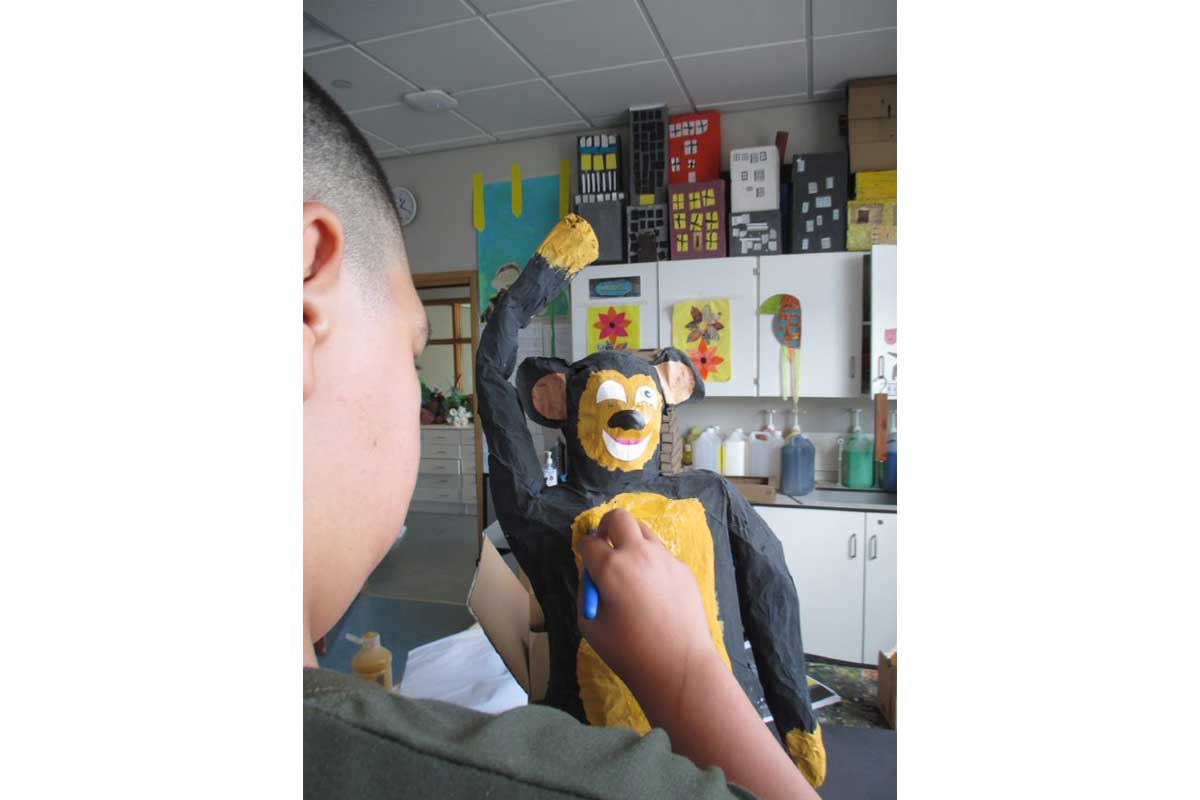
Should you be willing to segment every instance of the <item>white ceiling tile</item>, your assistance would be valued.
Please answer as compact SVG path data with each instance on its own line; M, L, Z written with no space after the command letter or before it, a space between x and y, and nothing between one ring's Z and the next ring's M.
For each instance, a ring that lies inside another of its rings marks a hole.
M703 3L692 0L645 0L646 7L669 52L671 57L754 45L802 39L805 35L805 0L753 0L749 2L729 2L725 0L709 0Z
M536 66L548 76L627 64L662 58L662 52L637 7L635 0L588 0L557 5L544 6L489 17L490 21Z
M548 2L545 0L473 0L473 4L481 13L488 14L516 9L540 3Z
M483 144L488 144L493 142L492 138L484 135L475 136L409 147L409 152L414 153L430 152L440 150L455 149Z
M814 93L842 88L847 80L896 74L896 29L818 39L813 40L814 71Z
M897 0L810 0L813 4L813 37L893 27L897 24Z
M378 154L398 149L396 145L360 128L360 130L374 153Z
M303 47L306 52L312 50L342 43L343 40L325 30L307 17L303 19Z
M576 130L581 131L588 129L588 125L582 121L518 130L507 131L495 134L500 141L509 141L547 136Z
M418 111L400 103L395 106L353 113L349 115L358 126L399 146L409 148L449 140L477 136L480 132L473 126L451 113L445 112L431 113Z
M551 80L567 98L586 115L596 121L596 117L610 119L626 111L632 105L666 103L672 112L690 111L691 107L665 60L643 64L596 71L555 78Z
M416 88L375 64L349 45L340 48L306 56L304 60L304 70L333 97L344 110L349 111L400 102L402 96ZM350 86L338 85L334 82L349 82Z
M391 35L472 16L472 12L464 5L456 0L406 0L399 2L392 0L304 0L304 11L330 30L355 42L363 40Z
M618 129L627 128L629 124L628 109L616 113L596 115L589 115L592 121L594 126L591 130L600 131L608 129Z
M455 97L459 100L458 111L477 125L490 132L506 131L578 121L578 115L551 90L541 79L529 82L468 92Z
M516 82L537 77L479 18L430 30L386 39L361 45L364 50L423 88L435 88L450 92Z
M707 105L697 104L700 110L716 110L726 113L799 104L805 102L809 99L807 93L797 93L797 94L727 101Z
M675 58L675 63L688 90L697 105L752 98L766 97L807 92L807 58L803 41L699 56Z

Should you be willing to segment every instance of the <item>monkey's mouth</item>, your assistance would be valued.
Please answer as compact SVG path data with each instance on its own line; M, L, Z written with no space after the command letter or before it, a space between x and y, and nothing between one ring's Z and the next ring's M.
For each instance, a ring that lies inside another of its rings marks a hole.
M641 439L618 437L609 434L606 430L602 430L603 441L608 452L615 458L622 461L634 461L641 457L650 443L652 437L648 432Z

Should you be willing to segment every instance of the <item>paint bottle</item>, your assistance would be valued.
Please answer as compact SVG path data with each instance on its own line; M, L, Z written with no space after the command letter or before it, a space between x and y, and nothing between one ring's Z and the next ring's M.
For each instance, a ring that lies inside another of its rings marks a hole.
M694 445L701 435L703 431L697 426L693 426L690 430L685 439L682 458L682 465L689 466L694 464Z
M783 436L773 426L774 409L767 409L763 411L765 423L762 429L751 434L749 438L749 458L748 475L769 478L771 485L778 486L780 478L780 450L784 444Z
M871 488L874 484L875 465L873 437L862 432L861 425L862 408L849 409L852 417L852 430L846 438L843 450L842 477L843 485L848 488Z
M722 474L729 476L745 476L747 464L747 438L741 428L735 428L725 440L722 445Z
M392 688L392 653L381 645L379 633L371 631L364 635L361 647L352 659L352 671L358 678L379 684L390 692Z
M809 494L815 487L815 447L809 439L803 435L797 422L793 431L789 431L789 435L780 452L781 469L780 492L793 497L800 497Z
M693 448L693 468L698 469L705 469L715 472L719 472L719 453L721 444L719 436L713 427L708 427L697 439Z
M888 491L895 492L897 485L897 439L896 416L897 412L894 410L889 413L889 433L887 441L887 455L883 470L882 487Z

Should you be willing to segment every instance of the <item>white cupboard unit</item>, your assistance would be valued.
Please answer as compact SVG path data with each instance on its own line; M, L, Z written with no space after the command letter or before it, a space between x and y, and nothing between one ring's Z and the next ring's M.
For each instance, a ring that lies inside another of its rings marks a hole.
M869 391L873 394L886 390L887 394L894 399L897 395L897 249L896 245L874 245L870 253L871 353L871 362L869 366Z
M756 510L781 541L787 565L795 584L799 602L803 645L806 653L857 663L862 661L862 632L864 589L864 514L830 510L757 507Z
M472 515L476 513L477 494L474 429L440 425L422 426L421 437L421 457L411 506L413 510Z
M730 319L725 321L723 334L731 337L731 379L725 382L705 381L705 396L756 396L758 368L756 327L754 321L757 310L756 256L746 257L665 261L658 262L658 344L660 348L672 345L671 319L674 305L684 301L727 298L730 302Z
M573 278L570 285L572 361L588 356L588 308L599 305L604 311L610 306L635 305L639 307L640 342L630 342L630 349L655 349L659 344L659 318L656 310L658 293L658 271L656 262L602 265L587 267Z
M880 651L886 652L896 645L897 616L896 611L897 538L896 533L896 515L868 513L866 519L864 629L863 662L872 662Z
M758 305L775 294L793 295L801 302L801 345L795 362L799 369L799 393L801 397L853 397L861 394L863 299L863 257L857 252L764 256L759 259ZM772 315L764 314L758 316L758 395L766 397L780 397L790 386L781 385L781 353L787 351L772 334Z

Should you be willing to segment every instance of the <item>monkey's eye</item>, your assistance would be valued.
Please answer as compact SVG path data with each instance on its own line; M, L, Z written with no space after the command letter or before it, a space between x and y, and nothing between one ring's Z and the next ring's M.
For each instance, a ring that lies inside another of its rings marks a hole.
M636 403L641 404L646 404L652 406L657 406L658 398L657 392L649 386L642 386L637 389L636 396Z
M596 398L596 403L598 404L607 400L617 400L624 404L628 402L626 393L624 387L616 381L612 380L605 380L599 387Z

